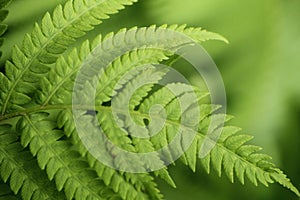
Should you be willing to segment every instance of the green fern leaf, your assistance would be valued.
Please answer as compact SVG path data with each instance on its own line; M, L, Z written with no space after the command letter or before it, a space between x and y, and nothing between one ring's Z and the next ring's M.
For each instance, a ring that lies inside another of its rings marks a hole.
M175 31L179 33L186 34L196 41L201 42L210 39L226 40L222 36L197 28L188 28L184 25L182 26L174 25L167 27L166 25L159 27L152 26L148 28L144 28L137 30L137 28L133 28L128 30L124 29L114 35L112 33L105 36L105 40L108 44L112 44L114 45L104 47L100 45L102 41L100 36L94 40L92 45L89 45L89 42L85 42L82 46L79 53L75 50L69 55L67 59L61 58L58 61L55 68L50 71L49 78L43 80L41 84L42 86L39 92L39 99L37 100L39 104L47 105L51 99L53 104L70 102L73 88L68 79L74 80L77 73L83 62L92 51L96 51L100 55L103 62L99 63L98 68L101 69L100 63L104 67L108 66L105 72L101 73L96 95L97 104L109 101L111 96L113 95L113 90L117 80L118 80L129 70L137 66L149 63L156 64L166 59L166 56L170 55L170 52L157 50L165 47L167 49L175 49L186 42L190 42L191 40L179 34L174 34L172 39L169 34L165 34L166 30L170 32ZM118 59L111 65L104 62L107 55L117 53L121 50L125 52L137 48L142 47L147 44L156 50L140 50L135 53L127 54Z
M274 164L270 162L271 157L265 154L258 153L262 148L253 145L249 145L245 142L247 142L253 138L249 135L239 134L240 128L232 127L224 127L221 136L216 145L211 152L211 153L202 159L202 163L204 167L209 174L210 170L210 166L213 166L216 170L220 177L222 173L222 168L224 169L225 173L232 183L234 180L234 173L240 182L244 185L245 175L255 186L259 182L266 186L270 183L276 182L286 187L292 191L299 196L299 192L292 184L288 178L284 175L282 171L276 168ZM200 149L200 146L204 140L208 136L201 134L198 135L199 145L198 149ZM213 142L213 139L209 139Z
M58 56L63 53L66 49L74 40L76 38L83 36L86 32L91 30L95 25L100 24L102 19L108 18L107 14L114 14L119 10L124 8L124 5L131 5L135 0L107 0L103 1L91 0L69 0L64 7L60 5L55 8L52 17L48 12L43 18L41 25L35 24L35 27L31 34L25 36L21 48L14 46L12 53L12 63L8 62L5 68L6 72L6 76L0 76L0 86L5 84L5 88L1 86L1 95L0 102L2 115L9 112L19 110L23 108L22 105L30 102L30 93L34 92L41 75L45 74L49 69L49 65L55 62ZM24 88L28 88L25 90L21 90Z
M132 4L136 0L68 0L64 7L58 5L52 15L46 13L40 25L36 24L32 33L25 36L21 47L14 47L12 54L12 62L6 62L5 75L0 72L0 120L14 125L0 125L0 174L5 182L9 181L11 190L16 194L21 194L23 199L157 199L163 198L152 175L160 177L174 187L175 185L165 166L157 170L156 166L164 166L172 163L181 155L180 160L194 171L201 148L215 145L206 157L199 159L207 172L213 167L220 177L224 171L232 183L235 177L243 184L246 176L255 186L259 183L266 185L276 182L288 188L299 196L299 192L284 174L270 162L270 157L258 152L260 148L246 143L253 137L239 133L240 129L232 126L222 128L224 119L228 121L233 117L217 113L220 106L210 104L207 94L183 83L174 83L161 87L156 87L160 79L168 73L168 68L156 66L160 63L170 65L178 59L173 53L184 45L192 43L190 39L198 43L212 39L227 41L222 36L201 29L175 25L167 26L124 29L115 34L111 33L103 38L99 35L93 42L85 41L79 50L75 49L66 56L63 55L72 42L92 29L110 14L114 14L125 6ZM141 159L137 156L127 159L119 148L136 153L146 153L159 150L174 140L176 148L168 148L161 154L156 153ZM82 91L78 93L85 101L72 103L73 90L78 71L89 81L80 82ZM78 134L72 112L74 108L80 112L80 119L87 123L83 125L84 136ZM84 71L80 67L85 64L91 54L96 56L101 62L89 66L90 70ZM95 105L88 105L91 89L96 89ZM156 171L152 174L148 173L135 174L126 172L133 169L137 171ZM111 164L111 168L100 162L103 157ZM222 131L220 138L216 139L212 133ZM98 157L89 151L100 148ZM5 12L0 11L0 20L6 16ZM5 196L10 196L10 191L4 189ZM212 120L216 122L213 127L208 128ZM3 31L6 27L0 26L0 37ZM188 120L195 118L201 124ZM98 134L102 130L106 135ZM135 137L136 133L143 138ZM117 57L111 61L112 55ZM181 101L189 103L181 105ZM64 190L65 197L60 191Z
M71 101L71 96L73 87L68 80L74 80L77 71L85 57L90 53L92 48L86 41L82 46L80 52L73 51L67 61L63 58L59 59L55 68L49 73L49 79L44 79L41 85L42 85L38 100L38 103L43 105L59 103L60 104L65 104ZM170 53L166 52L161 52L157 51L151 50L141 50L135 51L129 54L125 54L122 58L116 60L113 64L108 66L105 72L100 78L99 88L96 90L99 95L97 99L100 103L104 101L108 101L113 94L113 90L117 80L129 70L134 67L139 65L146 64L150 61L150 63L156 63L167 57L164 57ZM135 31L135 28L125 32L126 31L121 31L115 35L109 35L105 38L112 38L112 44L120 44L117 46L123 45L125 49L129 47L117 41L127 40L133 43L131 46L135 45L140 41L136 41L135 38L140 38L144 37L145 32L138 32L133 35L128 33ZM194 37L200 41L210 38L214 38L221 39L221 37L211 33L205 37L200 39L197 34L201 35L202 32L209 33L200 29L193 29L185 28L185 26L170 26L169 30L173 30L190 33L194 30ZM165 26L157 28L153 26L145 31L148 35L154 32L158 37L164 30ZM170 177L165 175L168 174L166 170L162 170L163 175L156 173L157 175L165 178L168 182L174 186L174 183ZM179 36L173 38L172 41L175 46L186 41ZM101 35L93 42L93 46L99 45L101 41ZM123 85L115 86L115 88L119 88ZM150 41L146 41L143 43L151 43L151 40ZM168 38L161 38L162 41ZM165 44L169 44L168 42L163 41ZM114 47L110 47L112 52ZM156 44L155 39L152 43ZM79 57L75 55L79 53ZM183 41L178 41L179 38ZM109 50L105 49L106 53ZM108 124L107 127L111 127Z
M219 148L220 142L207 157L201 160L201 161L209 173L211 163L220 176L223 168L231 181L233 180L235 170L239 180L243 183L245 174L256 185L258 181L266 185L273 182L271 175L260 166L256 166L257 163L262 163L267 166L272 165L266 161L266 157L262 157L257 154L253 154L253 151L258 148L243 144L252 138L246 135L235 135L236 130L231 130L229 135L226 131L219 141L223 139L222 148ZM117 80L125 74L125 72L133 68L138 65L125 65L121 62L127 63L126 54L123 58L116 61L107 67L105 71L102 71L97 89L97 101L100 122L106 131L116 133L111 139L123 147L133 151L137 148L139 151L138 142L145 144L149 151L166 145L175 136L173 135L178 129L173 125L165 128L160 136L151 138L151 141L134 140L130 141L125 130L117 131L118 126L108 121L112 118L111 114L105 113L102 109L100 105L104 102L110 101L112 97L119 93L115 90L121 88L128 93L126 86L127 82L120 83L114 88ZM63 58L50 73L49 79L44 79L45 82L40 92L43 94L39 96L39 102L45 106L49 101L51 105L61 104L65 104L71 100L72 86L66 77L73 76L72 80L74 81L74 74L78 71L83 59L92 49L86 47L90 46L85 42L79 54L83 56L78 59L77 52L74 51L67 62ZM109 44L119 44L115 47L129 49L142 41L145 42L139 45L149 45L152 47L158 43L150 41L153 38L160 39L161 43L157 44L162 46L166 43L171 46L179 45L185 41L172 40L173 38L165 42L166 38L158 38L164 34L159 34L165 26L161 27L153 27L136 31L136 29L124 30L114 35L111 34L106 37L110 40ZM207 132L208 125L211 120L211 116L218 118L223 119L223 115L210 115L220 107L201 104L201 125L199 128L199 135L197 139L183 156L181 160L195 171L196 156L203 141L206 136L202 134ZM158 103L165 103L165 108L168 112L168 119L177 121L180 116L180 110L178 110L178 103L171 101L173 97L167 98L164 90L160 95L157 93L154 99L158 98ZM201 36L203 30L197 29L187 29L183 26L170 26L170 30L182 31L182 33L187 33L199 42L206 39L199 39L197 33ZM132 100L132 110L137 106L141 109L148 110L142 106L153 96L148 97L140 106L139 103L143 98L147 96L147 92L143 92ZM60 78L58 81L50 77L59 77L54 74L62 71L62 66L66 66L70 69L60 74ZM204 36L217 39L221 39L221 37L208 34L204 30ZM98 51L113 52L115 48L112 46ZM247 152L253 156L245 163L243 162L246 156ZM128 41L124 47L118 41ZM169 152L168 158L172 159L173 152ZM168 56L170 52L162 52L162 55ZM144 55L138 55L136 60L141 59ZM144 35L152 35L152 37L147 38L143 38ZM285 181L281 180L277 182L287 185ZM138 53L131 53L134 55L147 50L139 50ZM129 63L140 63L130 60ZM217 124L213 129L217 129L219 125ZM144 119L137 119L141 123ZM117 69L127 69L125 71ZM49 84L51 88L46 88ZM227 116L227 121L231 118ZM103 66L107 65L104 61ZM138 41L134 38L140 38ZM241 151L239 155L237 151ZM292 188L290 185L286 187ZM109 74L112 77L108 78ZM196 30L195 32L190 30ZM212 138L211 142L214 142Z
M16 132L12 128L10 125L0 125L0 173L2 178L6 183L9 179L10 187L15 194L20 193L24 200L37 199L65 199L64 195L58 192L54 184L49 182L46 175L40 170L36 162L31 155L29 151L24 149L18 141L18 137Z
M243 157L244 152L238 153L242 148L249 152L253 151L253 146L244 146L246 142L250 140L252 137L245 135L238 135L235 130L229 134L224 134L212 150L208 156L204 158L202 163L205 163L205 168L209 169L211 164L221 177L222 172L222 168L224 168L227 175L232 181L234 176L233 171L236 171L236 175L243 184L244 176L246 176L255 186L259 182L267 186L269 183L273 183L275 181L292 190L298 195L298 191L290 182L282 172L275 168L273 164L269 162L269 156L255 152L251 153L247 156ZM178 118L180 117L176 104L170 103L168 102L167 106L164 108L171 113L177 113L172 115L168 115L167 125L168 129L162 132L163 136L158 135L158 140L162 141L161 138L166 137L166 141L170 141L175 137L174 135L178 129L175 125L179 126ZM202 131L199 131L197 135L198 145L198 151L200 150L200 146L207 137ZM204 123L200 123L199 130L207 130L208 123L204 122L205 120L210 121L209 118L216 115L212 115L207 114L207 118L202 119ZM109 126L103 129L109 132L118 128L118 127L110 121ZM138 114L131 110L131 115L137 118L144 116L140 120L144 118L147 113ZM98 112L105 116L108 110L99 108ZM104 125L104 121L112 118L111 116L100 119L100 124ZM191 153L190 157L195 156L195 151L187 151L186 154ZM222 115L217 115L217 117L224 118ZM212 139L210 139L211 142L216 142ZM217 130L218 126L213 127ZM156 94L154 92L154 100ZM155 144L159 142L151 142ZM174 154L174 151L169 154ZM227 120L230 120L230 116ZM127 137L125 135L121 137Z
M60 140L63 136L62 132L56 129L55 131L56 123L48 119L48 113L36 113L29 116L25 116L20 119L18 123L18 130L22 133L21 140L23 146L29 146L32 154L37 157L38 162L41 169L45 169L50 180L55 180L58 190L64 189L67 199L103 199L116 197L109 189L105 187L104 183L98 180L94 171L90 169L87 162L79 157L81 156L76 151L72 149L72 145L69 141Z
M156 197L152 199L161 199L161 195L157 188L156 184L153 182L153 178L146 174L140 174L122 173L106 166L90 154L86 148L82 143L81 139L78 137L77 132L75 127L75 123L72 118L73 115L71 111L67 110L61 112L58 116L58 122L59 127L63 127L67 133L71 133L69 136L75 145L76 143L79 149L82 156L88 157L89 163L92 168L96 171L99 177L103 180L106 185L110 187L116 192L124 199L147 199L147 195L153 195ZM85 121L90 121L94 118L86 117ZM150 194L149 188L152 188ZM97 149L97 145L95 144L95 145Z
M3 9L4 8L12 1L10 0L2 0L0 3L0 47L1 47L4 41L4 39L2 37L7 29L7 25L1 23L6 19L6 18L8 14L8 11ZM0 57L2 56L2 52L0 50Z
M63 57L59 59L55 68L50 72L49 76L49 80L45 78L42 84L42 88L48 88L43 90L43 94L42 91L39 95L38 102L39 103L45 106L49 103L52 104L56 102L64 103L70 102L71 96L66 95L68 94L63 90L72 91L72 87L70 87L70 83L65 83L68 81L74 79L74 76L78 70L79 67L84 59L93 48L93 46L98 45L101 36L97 37L91 46L91 48L88 42L85 42L82 46L78 56L76 56L79 59L73 59L77 53L78 52L74 51L70 54L70 58L67 62ZM122 61L125 61L121 67L119 66L122 70L118 70L116 67L117 63L112 65L114 66L108 67L108 74L113 71L117 71L121 74L125 73L128 68L151 61L156 62L156 60L161 60L167 57L161 52L156 52L152 50L142 50L126 55L122 57ZM152 178L149 176L142 175L145 177L136 180L143 180L143 182L149 182L146 184L151 186L155 192L159 196L158 190L153 188L156 188L156 184L154 184ZM115 83L115 79L109 78L106 75L102 80L105 84L111 87L112 84ZM101 172L99 175L101 178L103 170L99 170L95 170ZM108 181L105 181L106 184L112 184ZM120 65L120 60L115 61ZM75 141L81 141L78 137ZM72 133L72 131L68 130L67 133ZM171 178L168 182L172 183ZM132 178L137 175L131 175ZM130 176L127 173L126 176ZM146 188L143 186L143 190ZM163 172L166 174L168 172ZM123 179L121 177L120 181ZM124 198L126 196L121 196ZM138 58L142 57L143 59ZM86 153L86 151L83 152Z

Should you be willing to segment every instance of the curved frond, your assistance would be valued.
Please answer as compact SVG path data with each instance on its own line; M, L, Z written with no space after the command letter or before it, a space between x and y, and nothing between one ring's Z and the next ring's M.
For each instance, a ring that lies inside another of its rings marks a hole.
M75 39L83 36L86 32L91 30L96 25L101 23L101 20L108 18L108 14L114 14L119 10L124 8L124 5L131 5L135 0L68 0L64 6L58 5L53 12L52 16L48 13L44 15L41 25L36 24L32 33L25 36L21 47L14 46L12 53L12 62L7 62L5 69L5 77L2 73L0 76L1 94L0 98L1 112L2 115L9 112L22 109L22 105L30 102L30 93L34 92L41 77L40 76L48 72L50 64L54 63L57 59Z
M241 129L237 127L227 126L222 129L222 133L220 137L215 146L209 154L201 160L201 162L204 168L209 174L211 166L215 169L219 176L221 176L223 170L231 182L234 182L235 175L239 181L243 184L246 176L254 185L258 185L259 182L266 186L270 183L276 182L289 189L299 196L299 192L292 184L288 178L284 175L282 171L276 168L274 164L270 162L271 157L265 154L260 153L261 148L257 146L247 144L248 141L252 140L251 136L239 133ZM206 136L202 134L198 134L199 149ZM211 142L215 142L212 138Z
M68 0L64 6L58 5L51 14L46 12L40 24L35 24L33 31L25 36L22 45L13 48L11 61L7 61L4 73L0 73L0 175L4 182L0 182L0 198L33 199L80 199L97 200L106 199L159 200L163 198L153 176L160 177L175 188L175 184L168 172L167 165L173 164L178 158L195 172L198 159L209 174L212 167L220 177L224 172L232 183L237 178L243 185L246 177L255 185L261 183L267 186L271 183L277 182L300 196L298 191L283 172L270 162L270 157L259 152L261 148L247 143L253 138L248 135L239 133L240 129L233 126L223 126L223 121L228 122L232 117L218 112L221 107L211 103L207 93L201 91L195 87L176 81L172 83L169 77L169 66L181 56L176 54L182 47L210 40L219 40L227 42L222 36L199 28L190 28L185 25L168 25L126 29L104 36L99 35L91 42L85 41L80 48L69 51L68 47L79 38L99 24L111 14L115 14L125 6L133 4L137 0ZM200 157L200 149L206 145L214 147L205 158ZM0 10L0 23L6 17L7 11ZM126 157L121 151L140 153L141 157L136 154ZM0 24L0 37L7 27ZM0 4L1 9L10 0L2 0ZM214 138L213 132L222 132L219 138ZM162 77L167 77L167 83L161 83ZM81 101L76 101L73 97L81 97ZM82 122L82 126L78 128L78 119ZM80 119L73 116L78 111ZM150 157L144 156L150 152L154 152ZM95 99L91 99L91 94L95 94ZM96 148L97 154L92 153ZM210 127L213 119L215 123Z
M217 142L209 155L201 159L201 163L208 172L209 172L212 165L217 172L221 177L222 169L232 182L235 175L241 183L244 183L244 179L245 175L255 186L259 182L267 186L270 183L276 182L288 188L297 194L299 194L298 190L294 187L290 181L274 164L270 162L270 156L256 152L261 148L245 143L252 139L252 136L236 133L241 129L233 127L224 127L221 136L218 141L211 139L207 140L213 143ZM165 100L161 102L166 102L165 108L167 115L166 123L162 130L150 140L152 142L153 146L161 144L159 147L165 146L166 144L170 143L181 126L180 119L180 112L182 108L170 97L171 101ZM200 122L200 126L196 134L196 140L184 154L182 160L193 169L195 169L196 157L200 149L200 147L207 138L206 132L209 121L212 116L216 117L225 118L221 115L214 115L213 113L218 107L211 106L208 113L206 113L204 118ZM112 116L102 117L110 113L111 116L111 111L100 107L98 116L102 116L99 123L104 126L103 128L109 133L120 128L121 127L108 120L114 119ZM140 107L139 111L129 110L131 116L137 121L142 122L146 118L151 121L148 111L149 107L143 107L142 105L147 103L147 98ZM129 129L122 129L124 139L119 138L119 145L121 140L123 141L128 140L131 133ZM162 95L158 92L153 94L153 99L162 98ZM184 130L183 134L187 134L194 129L181 129ZM178 143L177 148L172 150L181 151L179 148L184 144ZM124 111L120 110L119 114L124 116ZM219 129L218 124L215 125L214 130ZM230 116L226 117L226 121L231 120ZM194 107L188 107L185 112L186 112ZM177 153L170 152L170 156ZM128 144L133 144L129 139ZM166 95L166 91L164 91L164 96ZM179 97L175 94L176 99ZM180 88L177 84L176 88ZM126 117L124 123L126 125ZM154 126L158 125L156 122ZM151 131L151 127L148 128ZM134 144L136 147L138 144Z
M48 77L43 80L38 103L44 106L51 105L66 105L71 103L72 91L76 74L79 70L87 56L91 53L98 55L102 62L98 64L103 66L94 70L100 69L98 76L99 80L96 92L96 108L98 112L97 116L102 127L107 132L113 132L115 135L109 135L109 139L115 142L123 148L132 151L151 151L163 147L171 141L179 130L181 113L180 106L176 100L178 97L188 99L189 91L184 85L175 85L178 95L170 93L164 89L159 90L153 94L150 92L153 85L149 85L136 91L136 96L131 96L129 107L129 111L135 122L147 128L144 117L136 116L136 112L141 112L142 116L149 115L150 106L156 103L162 105L166 112L167 116L167 125L156 135L149 140L137 139L129 137L128 131L134 130L137 127L130 127L134 124L125 120L123 125L120 130L120 124L116 124L112 121L113 117L111 110L106 110L103 103L112 101L113 98L120 97L121 100L131 94L130 88L134 85L138 84L138 79L145 79L151 76L144 77L133 69L141 65L158 63L173 54L168 51L160 51L156 49L175 49L189 41L175 34L173 35L164 34L166 30L174 30L187 35L198 42L204 41L207 39L223 39L219 36L199 29L190 29L183 26L157 27L153 26L149 28L123 30L116 34L110 34L103 39L99 36L91 46L87 41L83 44L79 52L73 51L67 59L61 57L56 65L50 72ZM219 142L207 157L201 160L205 168L208 172L211 164L215 168L220 176L223 168L233 181L233 171L236 171L236 175L243 184L245 173L255 185L259 182L266 184L276 181L288 187L297 193L297 191L281 174L276 168L264 168L257 163L257 159L265 163L269 163L266 156L261 156L261 154L254 154L255 159L244 157L233 151L252 138L246 135L240 136L231 136L224 144ZM192 143L190 147L180 159L193 170L195 170L197 154L206 136L207 129L212 117L220 118L220 123L225 116L212 114L220 107L207 104L200 103L206 95L195 90L199 98L200 110L200 126L197 131L196 138ZM113 63L109 63L109 55L118 55L120 49L126 53L119 56ZM166 152L164 156L173 161L173 155L179 152ZM191 108L186 107L183 114L194 114L191 110L193 102L190 102ZM130 70L134 70L129 78L121 79ZM149 130L142 129L151 135L151 131L155 131L155 127L148 127ZM219 127L218 123L213 127L216 131ZM173 185L173 181L167 177L168 182ZM87 90L83 92L83 96L87 95ZM157 162L161 162L160 158L155 158ZM104 42L111 45L101 45ZM150 49L145 49L144 46L149 46ZM167 171L163 171L160 176L162 176ZM227 116L226 121L232 117ZM124 44L119 41L127 41ZM216 142L212 138L210 142ZM180 148L175 151L183 151ZM184 144L178 143L179 147ZM244 170L237 170L242 167ZM91 75L86 72L86 76ZM147 120L151 120L150 115ZM245 146L245 150L250 151Z

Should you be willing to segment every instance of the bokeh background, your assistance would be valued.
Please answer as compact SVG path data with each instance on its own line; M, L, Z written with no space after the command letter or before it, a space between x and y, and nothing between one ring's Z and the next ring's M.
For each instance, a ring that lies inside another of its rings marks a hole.
M255 136L253 143L264 147L264 152L272 155L275 163L287 173L295 185L300 189L300 34L300 0L229 0L225 1L219 0L140 0L139 2L107 20L84 38L91 38L100 33L104 34L125 27L170 24L185 24L204 28L221 34L229 40L230 44L213 41L206 42L204 46L216 63L223 77L227 93L228 107L228 112L236 117L231 123L242 127L244 132ZM192 200L196 199L215 200L241 199L248 200L282 200L297 199L297 197L287 190L277 185L271 185L268 189L263 186L254 187L248 181L244 187L238 182L231 184L224 175L221 179L213 172L208 176L199 165L196 173L191 172L188 168L177 163L175 167L171 166L171 173L177 184L177 189L171 188L162 181L157 180L167 200ZM6 22L9 28L5 36L6 40L2 48L4 52L0 62L2 68L5 60L11 57L11 47L16 44L20 44L25 33L30 32L35 21L40 21L45 11L51 11L59 3L65 2L65 0L14 0L8 8L10 14ZM189 78L193 79L191 74Z

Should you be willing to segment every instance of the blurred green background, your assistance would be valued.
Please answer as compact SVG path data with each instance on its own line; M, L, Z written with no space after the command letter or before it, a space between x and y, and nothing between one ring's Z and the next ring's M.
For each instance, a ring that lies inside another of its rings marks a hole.
M199 26L214 32L220 33L230 41L229 45L214 41L206 42L204 46L216 63L223 77L226 89L228 101L228 113L236 117L231 123L242 127L244 132L255 136L254 143L264 147L264 152L273 156L274 162L286 172L292 180L296 187L300 188L300 62L300 0L229 0L225 1L217 0L140 0L139 2L107 20L84 38L92 38L97 34L115 31L122 27L143 26L154 24L186 24L190 26ZM298 199L291 192L277 185L273 185L268 188L261 186L256 187L247 182L245 187L238 183L231 184L225 176L220 178L214 173L208 176L200 166L195 175L186 167L178 163L175 167L171 166L171 173L177 184L177 189L173 189L159 180L159 185L168 200L183 199L187 200L200 199L210 200L249 199L265 200ZM9 28L6 34L6 40L2 49L4 54L0 61L1 67L11 54L10 48L15 44L20 44L25 33L30 32L35 21L40 21L45 11L51 11L58 3L62 3L66 0L50 0L46 1L34 0L14 0L8 8L10 14L6 22Z

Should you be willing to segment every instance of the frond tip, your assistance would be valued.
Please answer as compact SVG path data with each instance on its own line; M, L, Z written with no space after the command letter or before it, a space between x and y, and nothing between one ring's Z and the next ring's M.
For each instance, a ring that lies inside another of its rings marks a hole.
M220 177L222 173L222 168L225 172L225 173L231 182L234 182L234 176L236 176L239 181L244 185L245 175L256 187L259 182L266 186L270 183L276 182L289 189L299 196L299 192L297 189L290 181L287 177L280 169L276 168L274 164L270 162L271 157L265 154L259 152L262 148L252 145L247 144L253 137L246 135L237 133L242 129L235 127L231 126L223 127L222 133L216 145L209 154L205 157L201 159L201 163L208 173L210 172L210 166L212 166L217 172ZM200 146L206 137L205 135L200 135L198 136Z

